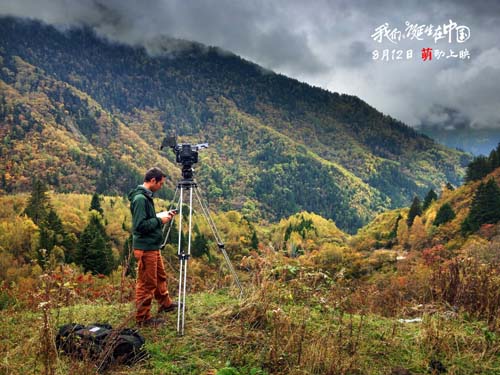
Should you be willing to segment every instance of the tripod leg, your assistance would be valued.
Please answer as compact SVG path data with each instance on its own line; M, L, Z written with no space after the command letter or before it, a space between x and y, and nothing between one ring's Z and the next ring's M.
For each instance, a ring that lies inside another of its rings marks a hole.
M203 215L208 223L217 242L218 247L221 252L233 278L238 287L240 291L240 298L243 294L243 289L235 270L224 247L224 245L222 241L214 221L213 220L207 207L201 199L198 190L196 186L194 186L195 191L197 199L202 210Z
M188 261L190 256L191 250L192 226L192 205L193 191L193 187L190 188L189 205L189 213L188 236L188 241L187 254L183 254L185 255L184 267L184 271L183 290L182 313L181 335L184 335L185 319L186 295L187 275L187 271Z
M179 279L178 300L180 304L182 300L181 295L183 288L182 289L184 277L183 279L184 263L182 251L182 221L183 215L182 211L183 207L183 188L182 185L180 189L179 210L179 227L178 246L179 268ZM177 332L180 333L181 309L177 308Z
M185 317L186 295L186 284L187 270L188 260L187 256L183 253L181 267L183 268L182 295L182 300L180 301L182 305L181 309L179 305L178 312L179 315L180 313L180 322L178 318L178 330L177 330L179 335L184 335Z

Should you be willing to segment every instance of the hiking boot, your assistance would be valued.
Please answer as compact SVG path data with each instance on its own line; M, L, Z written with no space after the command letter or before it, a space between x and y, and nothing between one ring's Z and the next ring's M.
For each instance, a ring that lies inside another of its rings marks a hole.
M159 314L171 312L179 308L182 308L182 303L173 302L167 307L165 307L161 306L158 310L158 312Z
M156 318L150 318L145 320L137 322L137 325L140 327L157 327L161 325L166 322L162 319Z

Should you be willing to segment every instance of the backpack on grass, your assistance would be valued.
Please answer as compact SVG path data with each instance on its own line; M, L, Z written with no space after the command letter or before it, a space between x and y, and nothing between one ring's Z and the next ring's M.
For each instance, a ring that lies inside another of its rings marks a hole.
M145 338L135 330L131 329L123 329L119 330L113 329L111 325L107 324L93 324L85 326L78 324L68 324L61 327L56 336L56 345L58 349L73 357L90 361L95 363L98 370L104 370L112 364L122 364L131 365L148 356L144 348Z

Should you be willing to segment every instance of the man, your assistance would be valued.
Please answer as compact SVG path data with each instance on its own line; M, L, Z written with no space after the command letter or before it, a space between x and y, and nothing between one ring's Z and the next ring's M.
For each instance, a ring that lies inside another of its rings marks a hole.
M153 194L163 186L166 176L160 169L155 167L148 170L145 175L143 184L138 186L129 193L130 207L132 215L133 243L134 255L138 264L138 273L136 287L136 322L140 325L153 326L163 323L162 319L151 317L151 306L153 298L157 300L159 305L158 313L173 311L177 308L177 304L170 299L167 282L167 278L159 248L163 241L162 226L173 218L176 212L171 210L166 217L158 218L155 211L153 199Z

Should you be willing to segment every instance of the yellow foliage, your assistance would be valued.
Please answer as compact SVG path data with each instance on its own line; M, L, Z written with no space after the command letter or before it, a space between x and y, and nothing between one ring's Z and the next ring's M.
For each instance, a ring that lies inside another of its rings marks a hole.
M339 245L331 243L323 244L318 252L316 252L314 258L317 263L324 266L333 265L341 264L344 258L344 254L345 248L339 246Z
M279 224L271 229L271 239L273 244L276 249L281 249L284 241L286 232L289 227L298 228L305 221L310 221L313 225L308 229L304 228L302 234L294 230L290 234L290 238L288 242L292 241L295 245L299 244L307 251L311 251L318 248L321 244L330 242L340 244L344 244L349 240L349 235L338 229L334 222L313 213L303 211L280 221Z
M4 220L0 221L0 243L2 247L16 258L20 256L26 255L31 252L32 246L35 241L38 230L37 226L28 218L24 216L17 216L8 220Z
M422 249L422 248L425 243L427 239L427 233L424 225L420 216L416 216L414 220L413 224L410 229L409 236L409 243L412 249L418 250Z

